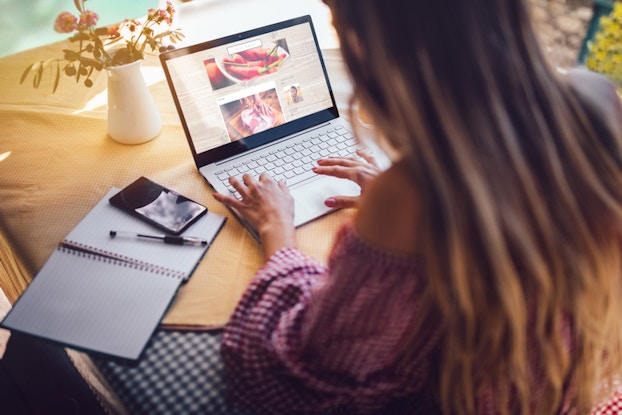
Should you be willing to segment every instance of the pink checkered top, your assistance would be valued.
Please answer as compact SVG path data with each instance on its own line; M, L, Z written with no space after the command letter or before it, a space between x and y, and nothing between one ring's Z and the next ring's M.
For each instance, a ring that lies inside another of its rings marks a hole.
M328 268L295 249L286 248L275 253L259 271L242 298L224 331L221 349L226 370L231 400L235 405L252 414L273 414L318 413L337 408L352 413L369 413L391 407L390 413L396 414L402 410L412 413L437 413L439 409L434 399L435 370L441 338L438 320L431 318L421 328L415 344L415 358L406 361L399 358L404 339L422 307L422 291L425 285L421 259L389 254L374 248L359 238L350 223L339 231L329 259ZM493 396L485 393L479 400L480 415L491 413ZM620 394L614 400L595 409L594 415L606 414L602 410L617 404Z

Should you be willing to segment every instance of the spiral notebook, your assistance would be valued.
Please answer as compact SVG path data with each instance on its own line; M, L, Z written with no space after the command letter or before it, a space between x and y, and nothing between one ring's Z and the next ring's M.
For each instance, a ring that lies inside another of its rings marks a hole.
M209 246L184 246L168 245L158 241L146 241L129 238L110 238L109 229L122 229L134 232L154 232L152 227L109 204L108 199L120 189L112 189L66 237L44 265L1 323L2 327L60 343L66 346L129 360L139 359L147 343L163 317L181 285L190 277ZM211 243L225 222L225 216L209 212L187 230L183 235L200 235Z

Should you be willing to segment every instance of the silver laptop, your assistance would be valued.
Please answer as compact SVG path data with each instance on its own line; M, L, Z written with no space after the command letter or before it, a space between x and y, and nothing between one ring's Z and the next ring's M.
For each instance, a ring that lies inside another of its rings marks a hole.
M351 156L357 145L347 122L339 115L310 16L305 16L160 54L160 59L196 164L200 172L217 192L239 196L227 181L230 176L241 177L245 172L257 176L265 171L276 179L285 179L295 201L295 225L300 226L330 212L323 202L327 197L337 195L357 195L360 190L355 184L348 180L315 175L311 170L317 159L332 156ZM256 238L258 233L233 212L249 229Z

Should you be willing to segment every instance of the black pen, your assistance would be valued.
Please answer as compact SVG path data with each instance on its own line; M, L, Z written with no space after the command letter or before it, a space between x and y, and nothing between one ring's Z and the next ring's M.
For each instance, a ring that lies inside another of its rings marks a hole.
M186 237L167 235L149 235L145 234L128 232L111 230L109 233L111 238L114 238L118 236L125 236L141 238L149 239L158 240L162 241L167 244L178 245L201 245L203 246L208 245L208 241L206 240L194 237Z

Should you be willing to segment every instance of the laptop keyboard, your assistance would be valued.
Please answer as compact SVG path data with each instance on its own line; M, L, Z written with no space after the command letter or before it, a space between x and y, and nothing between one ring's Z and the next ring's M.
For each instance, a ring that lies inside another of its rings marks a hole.
M356 150L364 147L356 142L351 132L343 126L336 126L293 140L289 140L281 146L273 147L257 155L253 155L241 160L237 160L223 166L223 168L215 173L218 178L227 188L234 197L241 198L239 194L228 182L229 177L236 177L241 180L241 176L247 173L256 177L263 173L267 173L277 181L283 179L287 182L288 186L294 185L316 175L312 170L317 160L331 156L349 157L355 155Z

